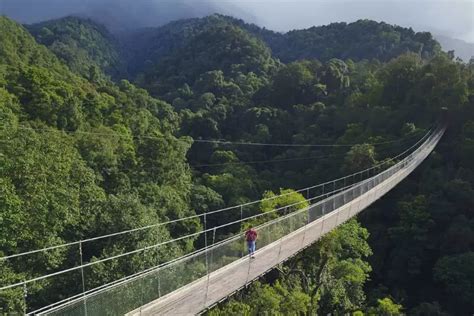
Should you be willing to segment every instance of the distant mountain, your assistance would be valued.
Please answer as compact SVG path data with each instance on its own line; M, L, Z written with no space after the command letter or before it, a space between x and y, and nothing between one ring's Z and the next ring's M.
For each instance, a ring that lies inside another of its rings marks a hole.
M154 0L97 0L91 1L73 0L0 0L0 13L20 22L29 24L37 23L72 15L91 18L106 26L112 32L131 30L146 27L157 27L175 20L205 16L216 12L244 16L251 20L256 19L249 13L228 1L208 0L174 0L170 1Z
M145 75L144 82L147 87L162 97L164 93L171 92L177 86L181 86L186 83L193 85L199 81L201 85L206 79L200 75L218 70L221 74L211 74L235 80L242 75L252 74L263 77L275 71L279 63L272 57L272 53L265 42L234 23L226 17L218 15L213 15L204 18L183 20L177 21L158 28L139 31L124 39L124 50L128 60L129 74L134 75Z
M435 37L439 42L445 51L449 51L454 50L456 56L462 59L467 63L474 55L474 43L470 43L465 41L441 35L435 35Z
M282 34L263 29L247 24L242 25L249 31L265 40L272 50L275 56L279 58L284 62L289 62L302 59L316 59L324 61L334 58L358 60L367 59L377 59L381 61L387 61L407 52L415 52L426 58L434 55L440 50L440 46L429 32L416 32L411 29L370 20L359 20L352 23L332 23L328 25L299 30L295 30Z
M129 65L135 70L143 70L144 67L148 67L167 55L180 50L190 41L213 25L226 25L240 28L249 34L262 40L272 51L273 56L284 62L289 62L304 59L317 59L321 61L326 61L332 58L360 60L367 59L377 59L381 61L387 61L407 52L419 53L423 57L431 57L441 50L439 43L427 32L416 32L411 29L363 19L353 23L334 23L324 26L292 31L285 33L278 33L232 17L215 14L204 18L185 19L170 23L160 27L137 30L124 39L130 59Z
M415 32L411 29L363 19L353 23L333 23L328 25L283 33L278 33L232 17L215 14L201 18L182 19L157 27L143 28L128 32L112 34L102 25L85 18L69 17L27 26L37 41L47 46L52 51L75 72L88 77L92 64L113 77L126 77L134 80L140 73L153 77L181 78L186 77L196 79L202 72L222 69L226 73L230 73L229 65L238 65L244 63L239 56L254 56L255 67L244 71L262 72L269 59L278 58L285 63L305 59L317 59L324 62L333 58L358 60L369 59L377 59L384 62L407 52L414 52L428 59L442 49L438 42L427 32ZM221 60L218 55L224 51L226 59ZM229 56L236 57L228 65ZM233 50L231 55L227 50L230 46Z
M95 66L105 73L115 77L123 76L123 70L121 58L119 51L119 44L115 37L102 25L91 20L71 16L27 26L28 29L35 38L37 42L46 46L62 61L69 66L72 71L85 77L90 76L91 66Z

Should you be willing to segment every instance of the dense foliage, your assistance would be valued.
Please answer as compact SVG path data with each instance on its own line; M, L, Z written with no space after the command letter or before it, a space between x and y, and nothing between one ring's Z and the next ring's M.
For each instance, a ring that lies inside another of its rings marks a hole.
M46 46L62 61L69 66L72 71L85 77L93 79L93 76L97 76L99 70L115 78L122 76L124 71L119 50L119 43L109 31L103 26L92 21L73 17L61 18L63 19L49 21L28 26L28 29L35 38L37 42Z
M261 308L268 312L285 314L286 303L293 302L293 308L303 313L316 310L323 314L333 311L339 314L364 312L370 315L399 315L405 312L416 315L464 315L473 309L469 296L473 285L471 256L473 243L471 230L473 217L472 163L468 158L472 153L470 132L473 116L473 65L458 64L442 54L427 62L416 55L402 55L385 65L348 63L348 86L343 79L340 86L319 97L319 112L311 122L298 121L302 133L315 122L321 125L328 136L343 133L337 141L350 143L363 141L373 135L391 135L398 129L400 135L405 135L417 125L427 126L436 117L437 109L449 106L451 119L448 134L440 145L437 153L401 186L361 216L361 221L371 233L368 241L375 253L368 259L373 270L370 274L370 283L364 277L360 283L369 299L357 298L357 304L341 307L342 302L352 302L348 293L328 300L328 305L312 306L310 292L301 289L308 275L289 278L283 273L272 287L255 285L242 297L240 302L234 300L212 313L231 314L242 309L252 315ZM379 160L381 149L368 145L357 145L352 148L338 164L347 173L367 167ZM289 173L297 167L286 165L283 176L287 182L294 176L296 188L310 174L314 179L323 175L325 171L305 165L301 173ZM295 78L311 78L302 71L308 62L298 62L300 75L289 80L285 88L297 81L297 87L308 86ZM292 96L287 102L304 102L304 98L294 101L299 94L287 90L273 102ZM282 268L290 269L305 262L296 257ZM339 277L330 283L329 290L337 292ZM322 262L309 250L303 252L318 264ZM318 120L332 113L332 120L325 125ZM362 270L352 270L351 280L357 280ZM305 266L301 270L309 274L312 268ZM325 78L322 66L317 77ZM333 175L337 172L330 163L329 169ZM300 296L295 304L293 293ZM348 246L341 249L354 249L354 246ZM309 143L315 139L303 138ZM334 103L331 113L328 107ZM269 297L274 299L270 306ZM273 84L278 82L275 76Z
M281 59L284 63L304 59L317 59L321 61L327 61L333 58L358 60L373 59L386 61L408 52L415 52L426 58L432 57L441 51L440 45L433 38L431 34L426 32L414 32L412 29L369 20L361 20L351 23L333 23L325 26L313 27L301 30L295 30L285 33L279 33L230 17L217 14L199 19L190 19L173 22L158 28L150 28L134 32L129 35L124 36L124 43L127 47L128 64L134 74L145 71L147 67L156 63L174 51L179 51L201 34L217 26L232 26L244 30L260 39L272 50L274 57Z
M123 80L116 85L107 81L87 81L75 75L44 47L37 44L27 30L3 16L0 20L0 114L2 123L0 129L0 188L1 254L5 255L132 228L192 214L190 207L191 175L185 156L190 144L190 139L178 139L174 135L179 126L179 118L168 104L152 98L144 91ZM77 252L72 249L60 249L46 256L38 255L26 261L21 260L1 261L1 284L44 274L78 262ZM164 228L146 232L132 239L113 239L84 250L87 261L103 256L135 249L158 238L167 239L181 230L196 231L200 224L189 222L183 228L178 227L172 232ZM154 254L129 259L117 269L106 265L96 265L94 269L104 270L100 277L90 281L89 287L138 271L158 261L162 262L192 248L192 239L185 244L167 247ZM29 291L29 307L39 307L50 299L76 292L79 286L74 275L65 275L65 279L57 282L37 282ZM23 311L22 288L3 293L1 297L3 312ZM46 293L39 302L34 294L39 292Z
M365 296L363 288L371 269L366 259L372 253L367 242L368 232L358 224L354 219L338 229L328 234L319 242L305 251L279 270L279 280L272 286L256 283L242 303L231 302L219 310L212 311L208 314L240 315L240 311L248 311L250 315L273 314L307 314L316 311L323 316L334 312L342 314L360 308L365 300Z
M294 30L284 34L272 33L268 31L262 31L258 34L266 39L270 47L281 60L286 62L295 60L316 58L323 61L334 58L360 60L369 59L377 59L381 61L387 61L407 52L415 52L426 58L434 56L440 49L439 44L435 41L430 33L424 32L415 32L411 29L390 25L383 22L377 22L369 20L359 20L352 23L333 23L325 26L313 27L302 30Z
M3 255L155 223L270 196L338 177L373 165L410 147L447 107L451 122L448 133L435 153L414 175L356 220L352 220L276 270L276 274L257 283L227 303L211 310L209 314L310 314L399 315L406 312L416 315L463 315L473 310L474 184L474 65L457 62L441 51L431 35L372 21L334 24L280 35L231 18L216 15L204 18L178 21L159 28L140 30L116 39L92 22L70 17L29 27L37 41L49 47L38 45L26 29L6 18L0 18L0 219L0 250ZM203 241L190 239L177 246L124 260L113 266L98 265L88 289L201 247ZM201 229L202 225L198 220L101 243L85 250L87 261L132 249ZM22 262L0 262L2 284L58 270L79 260L70 249ZM57 283L38 282L29 292L28 309L38 307L80 290L80 285L67 276ZM339 147L249 146L244 144L192 142L192 138L275 144L343 144ZM7 312L24 310L21 288L0 294L1 305ZM295 193L248 210L249 214L304 201L304 197ZM103 74L116 64L125 63L129 79L112 82ZM210 217L208 224L217 224L233 218ZM247 226L229 228L229 234Z

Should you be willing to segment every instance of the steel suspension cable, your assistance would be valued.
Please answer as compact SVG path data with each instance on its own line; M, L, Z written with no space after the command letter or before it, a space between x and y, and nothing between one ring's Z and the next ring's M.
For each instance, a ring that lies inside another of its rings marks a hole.
M279 143L246 142L238 141L203 139L197 138L191 140L195 143L209 143L225 145L257 146L270 147L350 147L355 145L359 145L364 143L340 144L301 144ZM22 130L27 130L44 132L55 133L57 132L72 135L76 134L83 135L110 136L115 136L121 138L152 139L163 139L166 137L143 135L139 136L119 134L115 132L107 133L84 131L78 131L54 130L46 128L36 128L24 126L18 126L17 129ZM380 142L368 143L368 144L376 146L386 144L395 143L406 138L411 138L416 136L416 131L408 135L398 139Z
M226 227L250 220L268 215L288 208L294 206L308 202L308 200L304 200L266 212L251 216L211 228L198 232L186 235L181 237L138 249L124 253L87 263L45 275L6 286L0 287L0 291L23 285L49 278L55 276L89 267L101 263L138 253L148 250L167 245L171 243L194 237L214 230ZM322 195L309 199L309 201L328 196L330 194L339 192L353 186L354 184L344 188L340 188ZM291 215L293 212L287 215ZM362 182L367 180L363 180Z
M298 193L324 186L366 172L377 168L397 159L405 154L416 146L432 133L430 129L425 135L408 149L394 157L389 158L378 164L364 170L360 171L329 181L316 185L308 187L291 192L242 204L204 213L177 219L155 224L153 224L137 228L99 236L72 242L60 244L20 253L6 256L0 258L0 261L19 257L61 248L77 245L80 243L86 243L112 237L163 226L197 218L207 215L219 213L244 207L286 196L291 194Z
M326 196L333 193L337 191L343 191L347 189L348 187L352 187L361 183L369 180L373 178L372 176L372 178L361 181L356 184L355 183L351 185L334 191L327 194L323 194L322 196ZM278 218L273 221L280 220L289 216L293 216L296 214L294 213L299 213L305 210L307 208L304 208L304 209L293 212L283 217ZM271 212L266 212L268 213L259 214L255 216L251 216L245 219L249 219L269 214ZM30 281L25 281L17 284L18 285L24 285L28 282L29 283L34 281L36 280L28 280ZM422 149L419 148L413 152L410 156L417 152L418 152ZM224 227L232 224L234 223L229 223L224 225L218 226L220 227ZM206 231L207 232L213 230L217 229L216 228L212 228ZM143 250L150 249L150 247L146 247L142 249L139 250ZM291 206L287 206L280 208L280 210L286 208L290 207ZM310 201L317 198L321 197L320 195L319 197L315 197L310 199ZM307 201L301 201L303 202L293 203L296 204L303 203ZM106 259L111 261L111 258ZM7 288L9 288L15 285L12 285ZM388 171L389 170L385 170L384 173ZM268 223L268 222L264 224L263 225L269 224ZM69 269L67 271L71 271L73 270ZM44 280L45 277L40 278ZM407 157L406 156L405 160L409 158ZM208 247L205 248L206 252ZM102 262L106 261L105 258ZM4 288L0 288L0 290L4 289L5 287ZM389 169L396 167L394 166ZM272 212L276 211L278 210L274 210ZM95 263L93 264L97 263L99 262L93 262ZM66 269L64 272L63 270L64 274L66 271ZM79 268L81 267L77 267L75 268ZM231 238L235 238L235 235L234 237ZM407 161L408 162L412 160ZM431 134L430 137L432 136ZM235 221L238 222L240 221Z
M210 245L206 248L200 248L190 253L155 266L111 282L86 291L65 299L43 307L30 313L34 315L36 313L44 310L78 298L84 296L84 292L88 296L96 295L109 288L126 282L139 277L144 276L161 268L173 265L196 256L204 252L235 240L243 236L243 232L241 231L235 235ZM256 226L256 229L260 229L279 221L286 219L288 217L300 212L303 210L299 210ZM322 194L321 197L330 196L332 192L327 192L326 194ZM341 188L336 191L341 191L346 188ZM365 180L358 183L355 183L351 186L359 184Z
M246 161L239 161L223 163L214 163L206 164L190 165L195 168L214 167L224 166L231 165L240 165L259 164L263 164L283 162L297 161L308 160L312 160L330 158L335 158L346 157L347 153L338 154L319 156L302 157L294 158L280 158L264 160ZM393 148L388 148L384 149L378 149L377 152L378 154L392 149ZM407 139L403 141L402 142L406 141Z

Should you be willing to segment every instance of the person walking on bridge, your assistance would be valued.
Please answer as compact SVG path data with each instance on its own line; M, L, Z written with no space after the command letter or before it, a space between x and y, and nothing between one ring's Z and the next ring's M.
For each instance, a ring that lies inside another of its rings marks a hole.
M246 231L245 236L245 238L247 242L249 257L253 259L254 258L254 253L256 250L256 242L258 235L257 231L251 227Z

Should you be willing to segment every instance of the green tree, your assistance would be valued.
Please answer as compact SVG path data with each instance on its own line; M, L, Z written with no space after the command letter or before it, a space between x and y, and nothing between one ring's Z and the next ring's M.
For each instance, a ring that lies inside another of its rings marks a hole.
M352 173L370 168L371 167L376 164L376 155L374 146L369 144L363 144L359 145L354 145L351 149L346 155L344 162L343 169L346 173Z
M460 311L467 310L473 310L474 294L473 288L474 274L474 252L467 252L467 253L451 256L447 256L439 259L434 268L434 277L436 281L444 287L445 292L452 297L452 302L458 305L452 308Z
M368 278L371 267L365 260L372 252L367 242L368 234L367 230L363 228L354 220L350 221L323 237L321 241L311 247L297 259L295 266L302 268L305 272L304 282L308 285L306 290L311 299L310 311L325 314L334 312L343 313L354 311L363 306L365 298L363 287Z
M402 305L397 304L393 302L390 298L386 297L388 298L379 299L377 302L377 306L368 309L367 315L374 316L399 316L404 315L402 312Z

